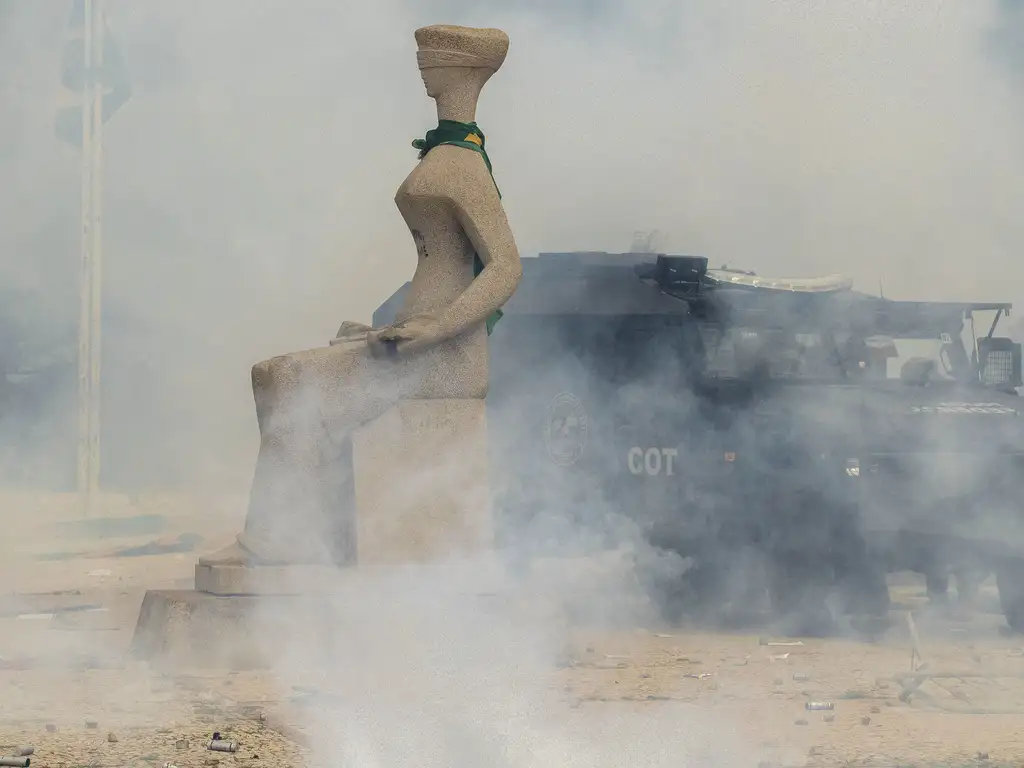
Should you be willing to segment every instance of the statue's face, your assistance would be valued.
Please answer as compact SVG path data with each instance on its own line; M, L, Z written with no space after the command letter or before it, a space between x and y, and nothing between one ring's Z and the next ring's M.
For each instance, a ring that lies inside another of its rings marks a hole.
M435 99L442 94L450 79L450 68L444 67L429 67L420 70L422 78L428 97Z

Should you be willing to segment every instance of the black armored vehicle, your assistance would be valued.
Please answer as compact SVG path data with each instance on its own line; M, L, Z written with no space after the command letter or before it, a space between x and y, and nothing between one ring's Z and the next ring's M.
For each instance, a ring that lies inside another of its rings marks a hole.
M1024 524L1016 548L1003 536L983 536L1021 523L1006 488L1024 455L1024 421L1018 420L1015 389L1020 383L1020 346L989 334L963 344L964 319L989 309L1002 316L1009 305L920 304L892 301L855 292L843 277L772 281L740 270L710 269L706 257L576 252L525 258L523 280L490 339L491 384L488 399L492 482L503 541L510 551L564 551L636 532L686 563L685 578L657 586L666 605L692 612L766 592L776 612L792 620L792 631L809 632L829 623L836 612L882 615L887 609L886 567L947 568L967 549L999 556L1000 584L1011 624L1024 620L1024 584L1015 592L1016 552L1024 553ZM394 320L405 286L374 313L375 327ZM897 561L899 537L915 542L922 566Z

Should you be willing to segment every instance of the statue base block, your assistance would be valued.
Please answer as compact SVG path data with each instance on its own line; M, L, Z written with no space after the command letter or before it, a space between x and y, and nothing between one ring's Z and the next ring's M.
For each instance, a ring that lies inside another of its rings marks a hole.
M356 563L361 567L435 562L487 552L494 547L494 529L492 517L486 405L483 399L436 399L428 400L404 400L353 434L354 499L356 512Z
M144 597L131 646L132 657L159 665L182 668L247 669L263 669L272 666L273 650L260 635L254 634L258 597L223 597L192 590L150 590ZM266 610L262 607L259 612L261 619Z
M293 566L271 567L212 566L199 564L195 568L195 585L197 591L219 596L258 596L323 595L334 593L343 587L342 574L338 569L326 566Z
M429 606L431 612L448 610L499 615L508 611L512 597L502 564L492 556L482 556L461 563L347 568L311 566L266 567L196 566L196 590L152 590L145 594L131 646L132 655L157 667L232 670L270 668L283 658L294 658L300 647L303 659L311 664L336 662L338 634L380 619L382 604L406 616L415 627L415 614Z

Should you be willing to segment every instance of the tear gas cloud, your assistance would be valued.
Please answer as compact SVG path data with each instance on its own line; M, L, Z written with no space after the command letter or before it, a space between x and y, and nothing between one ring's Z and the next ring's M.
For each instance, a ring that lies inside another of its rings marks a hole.
M432 108L415 73L411 29L436 21L505 27L513 41L509 60L484 93L479 114L521 250L626 249L633 229L659 230L661 250L699 254L768 274L848 273L862 289L908 298L1013 300L1024 230L1016 209L1024 164L1020 141L1019 54L1008 41L1020 32L1020 10L1010 3L764 3L662 2L599 3L397 2L334 4L311 2L110 2L108 14L133 80L134 96L108 124L105 135L106 429L117 483L148 474L158 483L247 482L253 433L247 371L253 360L323 342L342 319L362 320L412 272L415 253L391 197L416 157L408 142L433 124ZM21 318L41 340L75 337L79 152L52 137L61 52L68 4L6 0L2 10L4 135L3 278ZM129 422L163 436L145 460L129 458L140 442ZM56 427L34 442L50 451L62 432ZM65 421L72 411L50 408Z
M911 299L1015 300L1023 271L1024 223L1017 210L1024 170L1021 105L1020 10L1010 3L738 2L635 0L627 3L387 0L370 3L250 0L108 1L108 19L123 48L135 94L105 128L105 428L109 485L248 486L257 441L248 372L253 362L285 351L323 345L342 319L362 321L413 272L416 252L391 198L416 158L409 142L434 125L434 111L415 72L413 28L439 22L501 27L512 39L508 61L484 91L478 115L521 252L626 249L633 230L658 230L660 251L700 254L767 275L849 274L862 290ZM345 609L365 613L360 628L332 649L339 656L372 651L409 662L386 678L371 657L362 670L344 666L333 683L354 692L341 706L366 745L356 762L404 765L402 755L383 755L384 734L408 724L408 753L435 759L566 765L564 734L549 741L553 755L508 758L512 736L496 727L524 710L544 713L544 693L528 689L563 639L559 629L534 620L510 628L457 597L440 599L444 579L428 575L394 592L391 635L371 632L380 599ZM54 140L52 127L68 8L61 3L0 2L0 51L3 116L0 278L27 336L48 350L75 336L79 152ZM609 570L623 574L604 599L622 596L615 617L636 619L631 562L641 559L667 579L685 566L644 549L634 528L596 497L584 498L588 522L574 529L542 516L527 538L589 553L615 540L626 553ZM16 478L59 486L73 470L74 344L70 367L34 422L7 419L3 442L18 447ZM634 414L636 405L678 395L673 364L656 354L608 407ZM573 579L563 576L516 589L554 592L595 618L608 619ZM657 766L700 747L690 734L669 754L629 754L631 764ZM301 677L308 648L299 636L277 670L286 678ZM424 690L455 720L420 729ZM310 636L335 625L330 609L308 620ZM390 709L358 703L391 684Z

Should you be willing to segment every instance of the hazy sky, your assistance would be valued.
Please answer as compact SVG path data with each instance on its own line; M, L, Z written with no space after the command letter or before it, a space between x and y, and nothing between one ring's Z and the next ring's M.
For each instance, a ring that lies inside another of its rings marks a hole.
M784 275L847 272L861 288L907 298L1024 300L1024 217L1019 213L1024 183L1024 59L1008 41L1023 40L1021 3L851 0L645 0L578 2L530 0L375 0L371 3L322 0L108 0L110 25L122 44L135 86L135 96L107 126L105 294L118 313L121 352L163 370L182 400L164 416L253 439L248 368L261 357L325 342L343 318L366 321L375 307L412 274L415 250L393 203L393 193L416 159L409 142L432 126L435 114L416 73L412 30L430 22L502 27L512 39L508 59L484 93L478 115L521 251L580 249L626 250L635 230L659 230L661 248ZM0 278L27 290L45 321L75 323L79 153L52 138L61 51L70 0L7 0L0 5L0 107L2 114L0 217Z

